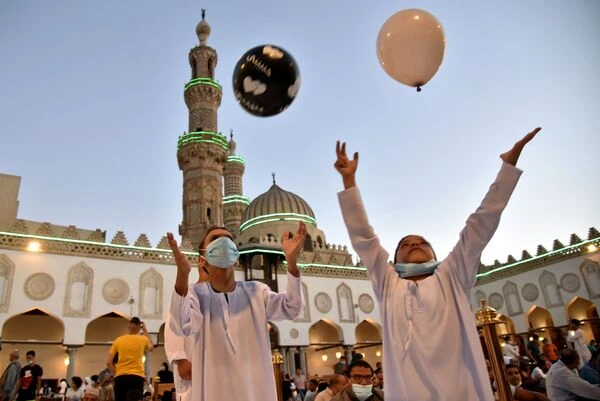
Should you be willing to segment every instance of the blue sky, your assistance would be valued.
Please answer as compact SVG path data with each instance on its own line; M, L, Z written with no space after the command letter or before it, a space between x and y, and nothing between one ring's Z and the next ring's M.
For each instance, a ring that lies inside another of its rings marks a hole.
M524 248L534 253L538 243L550 248L555 237L566 243L573 232L584 238L590 226L600 228L598 162L600 114L600 24L600 1L460 1L367 2L348 0L290 2L274 1L113 1L92 2L58 1L2 2L0 6L0 172L22 176L19 218L107 230L109 239L121 229L132 243L143 231L155 245L167 230L176 230L181 220L182 175L176 161L176 138L187 129L187 109L183 100L183 85L191 78L187 55L197 42L195 30L203 7L213 31L208 43L218 50L217 79L223 84L223 99L219 115L219 131L234 130L239 154L247 160L244 193L253 198L269 189L273 170L281 187L301 195L311 205L328 242L349 244L335 195L342 183L332 166L336 139L347 140L349 151L361 151L358 180L372 223L387 248L393 250L397 240L406 233L421 233L431 240L439 256L449 252L468 215L476 208L500 166L498 155L533 127L543 126L541 134L526 148L518 165L525 171L496 234L483 256L484 264L511 254L519 257ZM446 55L439 71L420 93L394 81L379 67L374 46L380 26L394 13L405 8L423 8L440 19L446 35ZM295 56L303 81L294 104L281 115L262 119L247 114L234 100L230 79L236 62L245 51L264 42L281 46Z

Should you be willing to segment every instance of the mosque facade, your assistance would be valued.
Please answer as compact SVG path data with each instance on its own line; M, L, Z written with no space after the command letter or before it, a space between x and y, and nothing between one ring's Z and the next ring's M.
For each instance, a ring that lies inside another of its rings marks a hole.
M355 262L347 246L328 243L311 207L302 197L279 186L275 179L267 191L251 200L243 193L243 176L247 163L237 152L235 141L220 134L217 122L222 89L215 77L218 55L208 44L210 28L203 16L196 29L199 42L190 52L191 80L184 86L184 99L189 111L188 129L177 140L177 161L183 175L182 220L179 226L183 249L194 266L197 262L197 250L202 233L212 225L226 226L233 234L240 250L240 265L235 272L236 280L261 280L275 290L286 288L286 269L280 242L283 233L296 230L299 220L307 225L308 235L299 258L305 307L294 321L269 322L272 346L284 356L284 371L294 372L297 367L311 374L328 375L340 355L359 351L372 364L382 360L381 324L378 306L364 267ZM132 243L121 230L109 240L105 231L26 220L18 216L20 177L0 174L0 322L2 341L0 359L7 361L10 350L35 350L46 377L55 379L96 374L105 367L107 353L114 338L124 333L130 316L139 316L146 324L157 347L145 357L147 376L152 377L164 360L164 322L174 284L176 268L165 237L153 246L145 234L140 234ZM511 256L506 262L482 267L471 299L475 310L481 298L501 312L501 333L526 337L533 331L545 332L559 343L568 318L576 317L584 321L586 338L600 340L597 309L600 305L600 234L593 227L584 240L573 234L567 247L557 240L549 252L541 244L535 257L525 251L519 261Z

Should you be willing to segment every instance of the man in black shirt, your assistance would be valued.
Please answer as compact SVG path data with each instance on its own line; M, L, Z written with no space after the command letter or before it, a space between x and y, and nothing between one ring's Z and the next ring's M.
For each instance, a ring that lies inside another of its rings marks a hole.
M17 401L33 401L38 399L41 386L43 372L42 367L35 363L35 351L27 351L26 358L26 365L22 367L18 384L17 385L18 390Z

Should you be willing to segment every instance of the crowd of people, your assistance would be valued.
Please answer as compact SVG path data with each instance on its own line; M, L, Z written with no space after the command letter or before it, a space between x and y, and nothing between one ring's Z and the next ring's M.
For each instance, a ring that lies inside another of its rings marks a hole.
M526 345L519 344L514 336L509 336L502 348L511 390L515 400L579 400L600 399L600 362L598 357L600 353L593 339L586 345L583 339L583 333L580 320L572 319L569 323L567 341L567 346L559 351L556 346L545 337L540 344L540 337L535 333L531 335ZM492 387L496 390L494 380L492 376Z

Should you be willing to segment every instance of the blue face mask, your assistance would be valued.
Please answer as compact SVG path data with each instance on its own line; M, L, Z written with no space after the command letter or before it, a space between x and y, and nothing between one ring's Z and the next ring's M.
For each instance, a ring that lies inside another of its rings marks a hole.
M437 268L441 262L435 260L431 260L431 261L423 263L398 263L394 264L394 268L400 275L400 277L405 278L417 276L426 274L430 274L434 272Z
M239 251L235 243L227 237L220 237L213 241L207 246L205 259L207 260L210 265L225 269L232 267L238 259L239 255Z
M364 401L372 395L372 384L368 385L363 385L352 383L352 390L356 396L360 401Z

